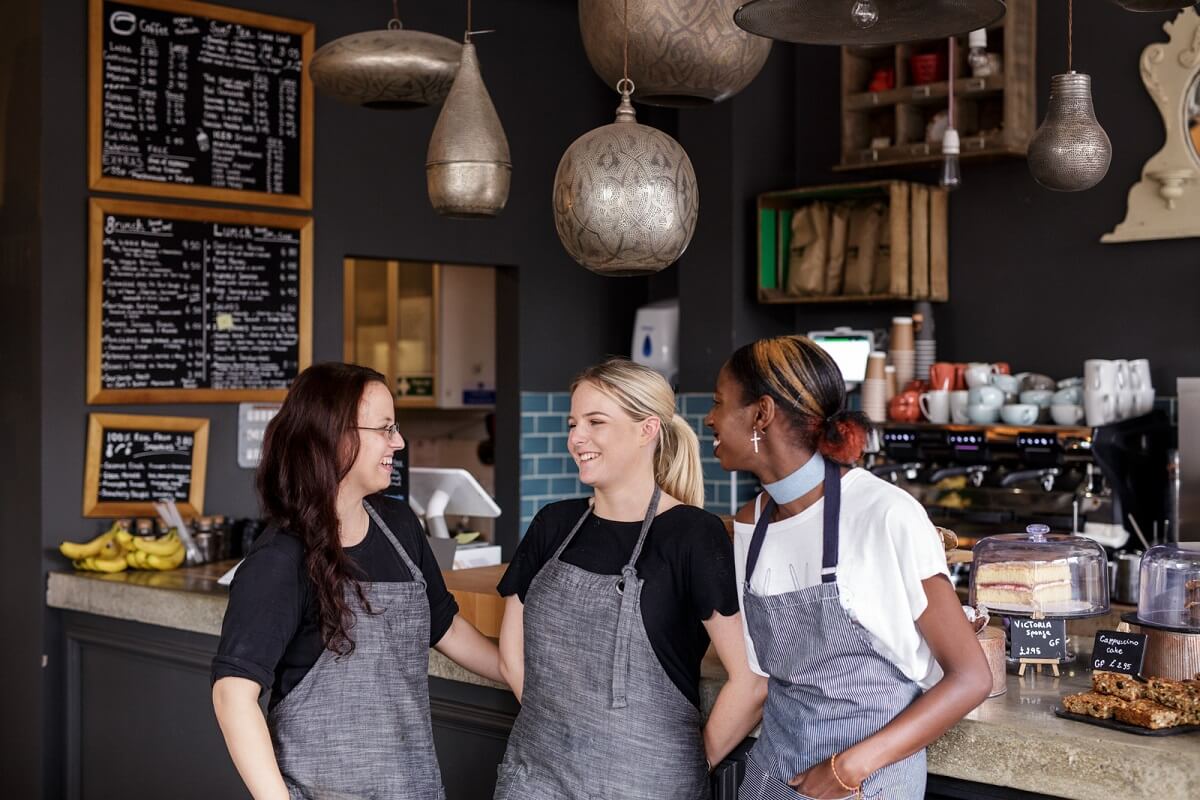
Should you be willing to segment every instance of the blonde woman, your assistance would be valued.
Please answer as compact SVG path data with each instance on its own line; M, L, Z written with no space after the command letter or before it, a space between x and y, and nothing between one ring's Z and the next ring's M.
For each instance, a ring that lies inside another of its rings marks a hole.
M759 722L766 683L748 669L739 613L731 544L720 520L702 510L703 488L696 433L675 412L675 395L660 375L625 359L613 359L584 371L572 385L568 448L594 498L562 501L543 508L534 519L498 589L507 602L501 635L501 670L522 704L499 775L496 800L663 800L699 800L710 797L708 767L726 755ZM711 641L730 676L702 730L699 691L700 663Z

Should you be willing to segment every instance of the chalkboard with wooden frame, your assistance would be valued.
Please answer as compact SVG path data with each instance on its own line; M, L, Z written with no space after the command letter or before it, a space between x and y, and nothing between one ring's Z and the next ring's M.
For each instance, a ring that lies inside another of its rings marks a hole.
M90 201L89 240L87 402L121 403L282 401L293 378L311 363L311 283L312 219L302 216L94 198Z
M98 190L301 209L312 208L313 90L306 66L312 57L315 36L313 23L187 0L89 0L89 188Z
M154 502L164 498L173 499L184 516L195 516L203 513L209 425L207 418L99 414L89 414L89 420L84 482L83 513L84 517L110 517L154 515Z

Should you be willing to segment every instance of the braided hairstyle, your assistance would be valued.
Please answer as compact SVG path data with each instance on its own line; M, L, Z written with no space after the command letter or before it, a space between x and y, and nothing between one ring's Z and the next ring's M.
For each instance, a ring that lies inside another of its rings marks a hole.
M862 457L872 425L864 413L847 411L845 383L840 369L824 349L805 336L790 335L758 340L737 349L725 366L743 389L743 404L751 404L764 395L774 398L781 415L788 420L799 438L798 444L846 467Z

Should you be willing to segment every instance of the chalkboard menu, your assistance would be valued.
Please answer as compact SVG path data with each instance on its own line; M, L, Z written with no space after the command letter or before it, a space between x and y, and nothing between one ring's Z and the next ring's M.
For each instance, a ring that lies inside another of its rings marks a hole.
M1066 634L1065 619L1032 619L1015 617L1009 619L1010 649L1010 659L1057 659L1064 658L1066 653Z
M305 66L312 54L313 24L185 0L91 0L89 50L89 186L98 189L299 208L311 208L312 88Z
M311 219L219 209L92 199L90 228L88 402L209 402L282 400L291 381L311 360Z
M154 514L153 502L166 498L174 500L184 515L202 514L209 421L203 418L159 417L106 414L91 414L89 420L83 510L84 516L103 517Z
M1109 630L1098 630L1095 635L1092 657L1092 670L1120 673L1132 676L1140 675L1144 660L1147 635L1143 633L1134 633Z

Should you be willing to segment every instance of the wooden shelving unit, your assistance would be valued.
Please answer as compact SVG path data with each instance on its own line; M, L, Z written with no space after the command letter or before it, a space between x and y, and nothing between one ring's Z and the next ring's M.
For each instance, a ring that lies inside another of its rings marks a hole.
M988 31L988 51L1002 55L1001 73L974 79L967 63L967 36L957 37L954 63L948 65L949 80L916 85L911 78L910 57L915 54L949 51L947 39L912 44L842 48L841 108L842 130L841 161L834 169L849 170L937 163L942 157L940 141L926 142L926 128L936 113L947 108L949 92L953 91L956 104L956 125L961 137L961 158L1023 156L1036 125L1036 0L1009 0L1006 16ZM875 92L866 91L875 70L889 67L895 70L896 88ZM872 147L876 138L887 138L889 145Z

